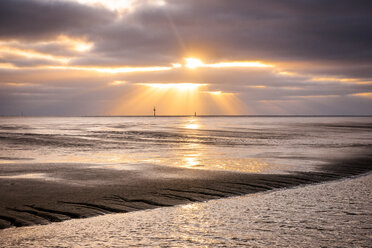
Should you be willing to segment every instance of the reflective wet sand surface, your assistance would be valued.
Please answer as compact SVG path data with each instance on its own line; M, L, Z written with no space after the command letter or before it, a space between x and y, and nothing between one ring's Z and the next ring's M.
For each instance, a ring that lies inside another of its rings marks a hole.
M163 246L180 247L234 247L238 246L269 247L369 247L372 240L372 174L367 176L296 188L216 200L211 201L123 214L114 214L80 220L72 220L61 223L54 223L49 225L6 229L0 231L0 242L3 247L136 247L159 247Z

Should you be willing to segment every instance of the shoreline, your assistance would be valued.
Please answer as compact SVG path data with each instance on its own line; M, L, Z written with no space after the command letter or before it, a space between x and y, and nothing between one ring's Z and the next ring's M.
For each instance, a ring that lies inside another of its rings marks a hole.
M117 170L77 164L13 164L9 166L0 164L0 171L2 175L9 175L9 178L0 178L0 186L2 190L0 194L0 229L41 224L47 224L71 219L91 217L111 213L124 213L141 210L178 205L182 204L243 195L283 188L291 188L296 186L330 181L365 173L372 170L372 156L347 160L335 161L331 164L320 166L320 172L298 172L290 174L249 174L226 171L210 171L159 166L145 164L140 167L129 167L125 170Z
M17 247L21 246L34 247L73 247L77 244L82 246L113 247L134 246L142 247L165 246L181 247L222 246L286 247L291 246L321 247L330 245L334 247L354 246L367 247L370 242L370 202L368 198L371 192L371 171L351 178L292 188L265 192L222 199L216 199L205 202L191 203L184 205L133 212L126 214L112 214L85 219L78 219L47 225L5 229L0 231L0 242L6 247Z

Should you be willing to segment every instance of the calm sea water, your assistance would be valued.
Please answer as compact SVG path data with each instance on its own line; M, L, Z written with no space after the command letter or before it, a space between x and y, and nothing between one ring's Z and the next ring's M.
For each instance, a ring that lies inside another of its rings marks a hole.
M261 173L283 173L289 171L307 171L316 170L318 165L324 164L335 158L347 158L370 152L372 141L372 117L358 117L305 117L297 118L263 117L259 118L249 117L87 117L60 117L56 118L46 117L33 118L29 117L0 117L0 163L84 163L116 169L143 164L151 164L213 170L228 170Z

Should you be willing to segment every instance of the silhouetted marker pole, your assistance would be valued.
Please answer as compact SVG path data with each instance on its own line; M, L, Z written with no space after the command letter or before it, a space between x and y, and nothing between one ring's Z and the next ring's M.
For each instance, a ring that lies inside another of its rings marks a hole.
M196 111L194 114L195 118L196 116Z
M154 114L154 117L156 117L156 110L155 105L153 110Z

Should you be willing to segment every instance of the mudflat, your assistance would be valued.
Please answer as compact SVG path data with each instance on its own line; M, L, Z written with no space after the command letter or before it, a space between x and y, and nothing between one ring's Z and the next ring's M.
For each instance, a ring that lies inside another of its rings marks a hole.
M25 163L5 164L0 164L0 228L3 228L43 224L77 218L83 218L111 213L122 213L160 207L164 207L187 203L247 194L286 187L291 187L338 179L367 172L372 169L372 156L363 156L365 157L330 162L329 164L320 166L318 172L297 172L285 174L260 174L180 168L147 164L138 165L110 166L76 163L41 163L29 164Z

